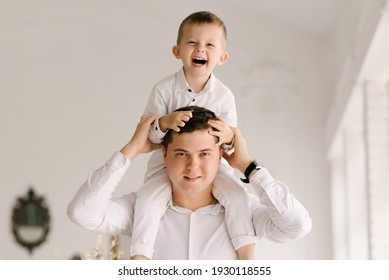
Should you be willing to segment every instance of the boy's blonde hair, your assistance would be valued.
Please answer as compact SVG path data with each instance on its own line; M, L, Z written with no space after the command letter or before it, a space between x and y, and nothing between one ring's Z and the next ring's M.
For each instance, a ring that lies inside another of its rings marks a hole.
M186 25L191 24L202 24L206 23L210 24L214 24L222 28L223 29L224 39L224 46L226 45L227 37L227 30L223 21L216 15L208 11L201 11L193 13L184 19L180 25L178 32L177 41L178 45L181 41L183 34L183 30Z

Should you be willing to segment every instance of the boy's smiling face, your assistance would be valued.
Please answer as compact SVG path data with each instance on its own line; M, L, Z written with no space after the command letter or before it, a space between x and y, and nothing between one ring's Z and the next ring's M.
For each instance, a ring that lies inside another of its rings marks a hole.
M215 24L204 23L202 24L187 24L183 29L183 35L180 43L172 48L173 53L175 57L182 60L186 77L193 78L203 78L208 79L213 70L216 65L221 65L228 59L228 55L225 49L225 40L223 28Z

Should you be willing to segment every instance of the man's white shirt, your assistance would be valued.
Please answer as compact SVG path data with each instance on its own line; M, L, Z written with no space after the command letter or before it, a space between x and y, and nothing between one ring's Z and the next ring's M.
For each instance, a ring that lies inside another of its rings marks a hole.
M176 206L170 200L165 214L161 220L155 247L153 259L237 259L236 253L232 245L225 222L224 207L218 203L192 211ZM68 206L68 215L71 220L82 227L102 234L131 236L136 192L116 198L112 198L112 194L122 179L131 162L121 152L115 152L109 160L100 168L90 173L88 178L81 187ZM250 177L250 181L258 196L251 195L250 201L253 217L253 226L258 240L264 238L277 242L285 242L303 237L311 230L311 220L307 211L289 191L287 185L274 179L266 168L262 168ZM217 184L223 184L222 178Z

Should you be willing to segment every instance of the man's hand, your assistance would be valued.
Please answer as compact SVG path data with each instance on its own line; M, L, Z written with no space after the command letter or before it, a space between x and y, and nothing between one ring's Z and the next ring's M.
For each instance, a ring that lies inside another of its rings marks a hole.
M220 116L218 116L218 120L209 120L209 124L215 129L218 131L211 131L210 134L214 136L218 137L219 141L218 141L217 145L226 144L231 144L233 140L234 136L234 132L233 132L232 128L225 123Z
M171 129L175 131L175 132L179 132L181 127L185 126L185 124L192 116L192 111L178 111L170 113L164 116L159 119L159 126L162 132L166 132L169 129Z
M252 160L249 155L246 141L242 134L241 133L237 128L233 128L234 133L235 137L234 144L234 152L230 154L226 152L224 152L223 157L228 161L229 165L237 169L242 173L244 174L245 169L247 168L252 161Z
M157 116L151 115L142 116L131 139L128 144L123 147L120 151L122 153L129 159L132 160L137 156L142 153L147 153L161 147L160 144L153 144L148 138L148 134L151 127L152 123L156 120Z

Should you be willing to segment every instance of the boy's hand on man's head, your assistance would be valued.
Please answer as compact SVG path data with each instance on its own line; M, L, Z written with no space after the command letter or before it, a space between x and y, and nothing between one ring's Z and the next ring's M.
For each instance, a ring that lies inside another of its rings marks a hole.
M218 120L209 120L209 124L217 131L211 131L210 134L219 138L218 144L217 142L216 145L226 144L228 145L232 144L234 137L234 133L231 127L226 124L221 117L222 116L218 116Z
M168 129L171 129L175 131L175 132L179 132L181 127L185 126L185 124L192 116L192 111L176 111L178 112L173 112L164 116L159 119L159 126L162 132L167 132Z

